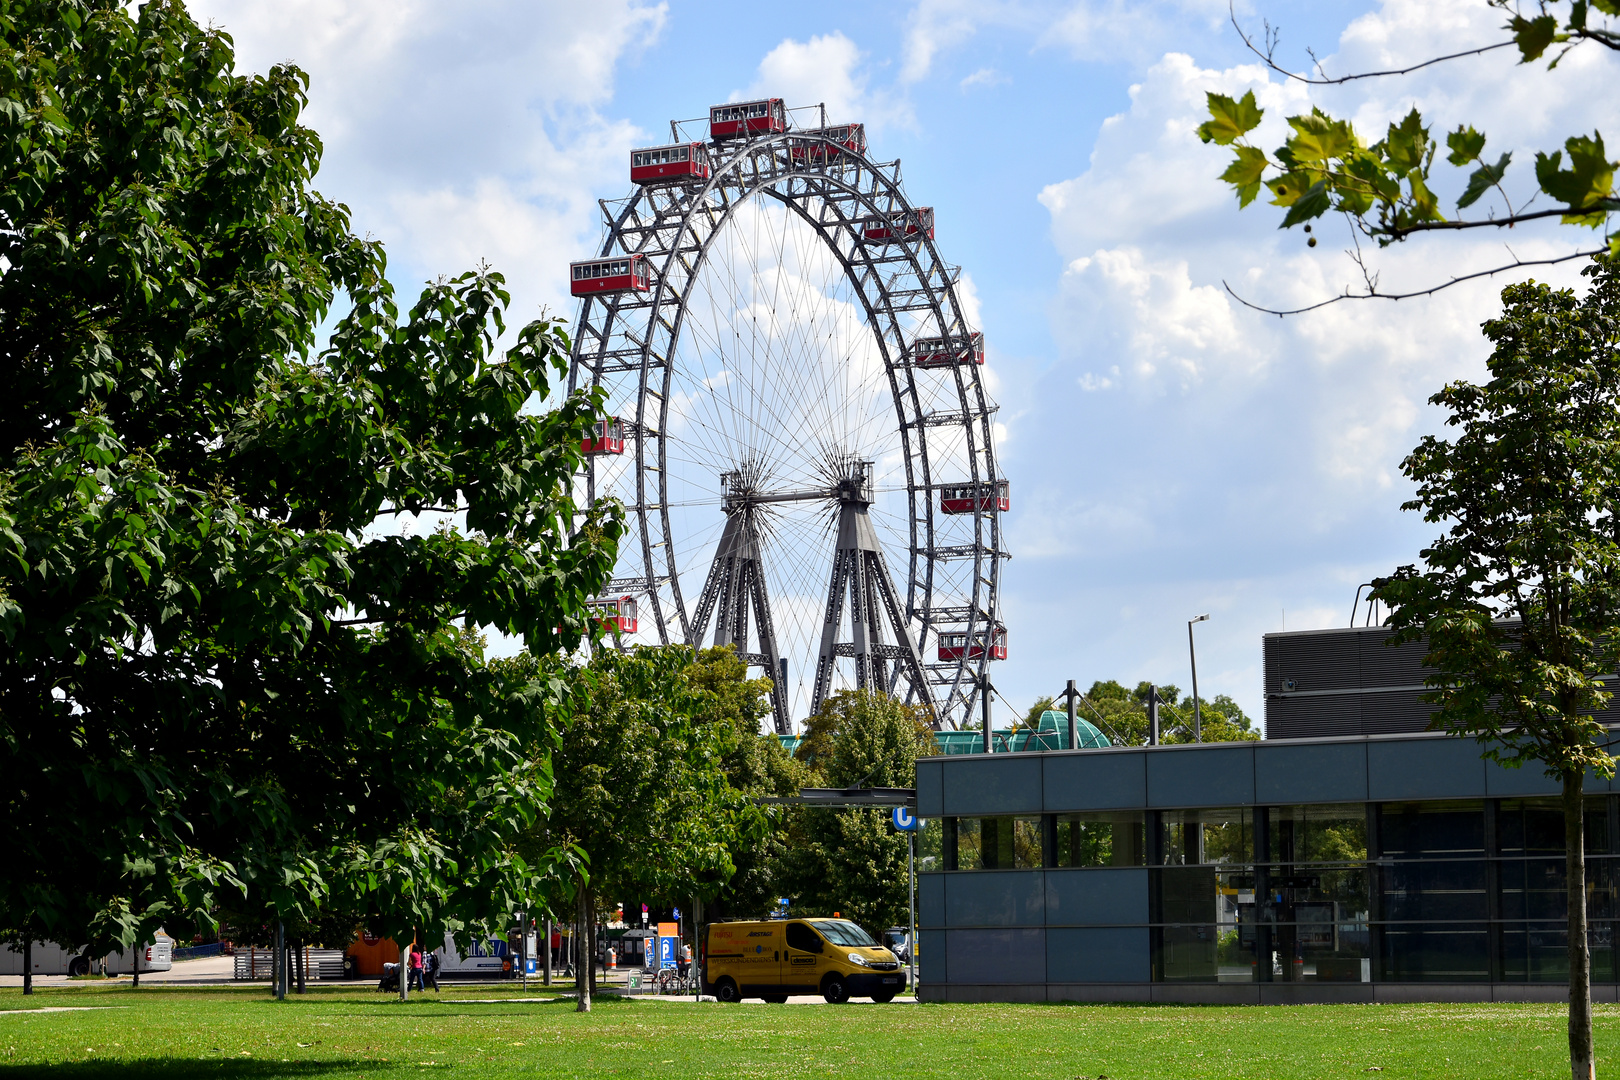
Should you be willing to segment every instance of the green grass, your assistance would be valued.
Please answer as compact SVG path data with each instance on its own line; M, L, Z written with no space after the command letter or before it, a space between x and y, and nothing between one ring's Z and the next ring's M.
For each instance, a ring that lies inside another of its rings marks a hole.
M15 989L0 990L0 1077L106 1078L147 1075L181 1079L390 1078L434 1072L459 1076L787 1078L1048 1077L1060 1080L1162 1078L1473 1077L1567 1077L1563 1011L1554 1005L1461 1005L1264 1007L924 1005L723 1005L685 1001L602 1000L590 1015L578 1015L570 1001L480 1003L470 999L517 996L517 988L461 987L401 1002L369 990L324 987L277 1004L260 989L128 989L127 983L47 988L26 999ZM1600 1068L1620 1049L1620 1006L1598 1009ZM92 1011L20 1015L15 1009L102 1006Z

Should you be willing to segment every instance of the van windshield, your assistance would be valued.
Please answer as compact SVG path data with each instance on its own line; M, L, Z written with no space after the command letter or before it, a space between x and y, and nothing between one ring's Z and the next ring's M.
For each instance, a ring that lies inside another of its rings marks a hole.
M860 926L845 920L813 920L810 924L832 944L847 947L875 947L876 943Z

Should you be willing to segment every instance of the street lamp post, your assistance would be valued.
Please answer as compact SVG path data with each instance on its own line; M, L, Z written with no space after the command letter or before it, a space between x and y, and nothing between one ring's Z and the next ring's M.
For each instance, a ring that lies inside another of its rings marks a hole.
M1201 742L1201 713L1196 671L1196 659L1193 628L1196 623L1208 620L1210 616L1206 613L1198 616L1188 621L1189 650L1191 666L1194 713L1194 728L1195 742Z

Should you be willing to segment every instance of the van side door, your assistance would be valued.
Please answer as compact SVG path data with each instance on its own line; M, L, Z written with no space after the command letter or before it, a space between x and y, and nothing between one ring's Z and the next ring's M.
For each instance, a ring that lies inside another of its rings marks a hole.
M783 985L798 990L813 991L819 986L826 946L824 941L806 922L795 921L785 924L785 951L783 967Z

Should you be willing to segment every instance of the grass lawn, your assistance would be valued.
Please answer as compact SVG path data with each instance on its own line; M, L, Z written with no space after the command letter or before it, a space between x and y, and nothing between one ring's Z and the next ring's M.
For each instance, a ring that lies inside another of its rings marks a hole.
M479 1000L517 995L513 988L453 988L438 996L413 994L409 1005L370 990L324 987L277 1004L261 990L142 988L94 983L41 990L29 999L13 988L0 991L0 1080L21 1076L225 1078L389 1078L435 1071L467 1077L873 1077L1036 1077L1076 1080L1167 1078L1468 1077L1568 1077L1562 1009L1552 1005L1475 1005L1232 1007L1003 1005L725 1005L668 1000L601 1000L590 1015L577 1015L570 1000L494 1003ZM1620 1048L1620 1007L1603 1006L1597 1012L1600 1071ZM82 1010L25 1015L16 1010L48 1007Z

